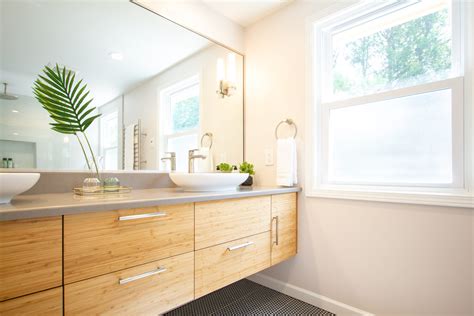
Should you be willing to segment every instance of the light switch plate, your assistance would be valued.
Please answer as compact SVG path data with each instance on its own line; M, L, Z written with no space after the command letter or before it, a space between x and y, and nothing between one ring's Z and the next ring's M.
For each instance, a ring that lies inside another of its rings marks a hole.
M273 148L266 148L264 151L264 156L265 166L270 166L274 165L273 150Z

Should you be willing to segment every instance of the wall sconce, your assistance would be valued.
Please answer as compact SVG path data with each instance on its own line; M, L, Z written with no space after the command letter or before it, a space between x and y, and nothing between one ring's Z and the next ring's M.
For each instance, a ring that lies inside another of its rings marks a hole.
M236 80L236 58L234 53L229 53L227 57L227 74L226 71L226 67L223 58L218 58L216 68L217 73L216 74L219 88L216 92L221 98L228 97L232 96L235 92L237 88L235 84Z

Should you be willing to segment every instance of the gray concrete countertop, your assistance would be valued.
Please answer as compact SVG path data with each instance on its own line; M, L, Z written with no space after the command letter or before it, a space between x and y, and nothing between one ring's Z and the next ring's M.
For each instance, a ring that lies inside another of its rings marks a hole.
M162 188L134 190L130 193L119 196L110 195L99 197L84 197L76 196L71 193L62 193L42 194L20 195L14 198L10 204L4 204L0 205L0 221L32 218L53 216L122 209L195 202L227 199L296 192L300 192L302 188L296 187L255 187L247 189L240 189L236 191L217 192L185 192L178 188Z

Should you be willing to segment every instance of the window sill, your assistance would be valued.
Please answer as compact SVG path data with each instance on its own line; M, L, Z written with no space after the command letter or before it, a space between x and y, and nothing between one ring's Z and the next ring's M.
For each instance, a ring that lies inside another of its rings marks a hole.
M442 206L468 208L474 208L474 195L468 192L458 193L438 193L416 192L416 193L384 191L365 191L334 189L326 189L317 188L319 189L307 190L306 193L306 197L315 197L339 199L360 200L395 203L427 205Z

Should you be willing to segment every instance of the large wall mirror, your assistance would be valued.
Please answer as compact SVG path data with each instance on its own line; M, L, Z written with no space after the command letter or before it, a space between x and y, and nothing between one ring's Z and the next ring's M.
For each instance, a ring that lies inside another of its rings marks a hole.
M54 1L5 0L0 2L1 22L1 84L0 105L0 158L11 158L11 167L26 169L59 170L83 170L88 168L76 138L52 131L49 124L52 120L33 95L33 82L46 64L65 66L86 82L93 98L93 104L101 116L86 130L102 170L156 170L166 172L170 170L170 162L164 159L169 151L176 153L176 171L187 171L188 153L190 149L200 148L207 150L212 158L202 169L224 162L236 164L243 160L243 56L240 55L126 0L84 2L80 1Z

